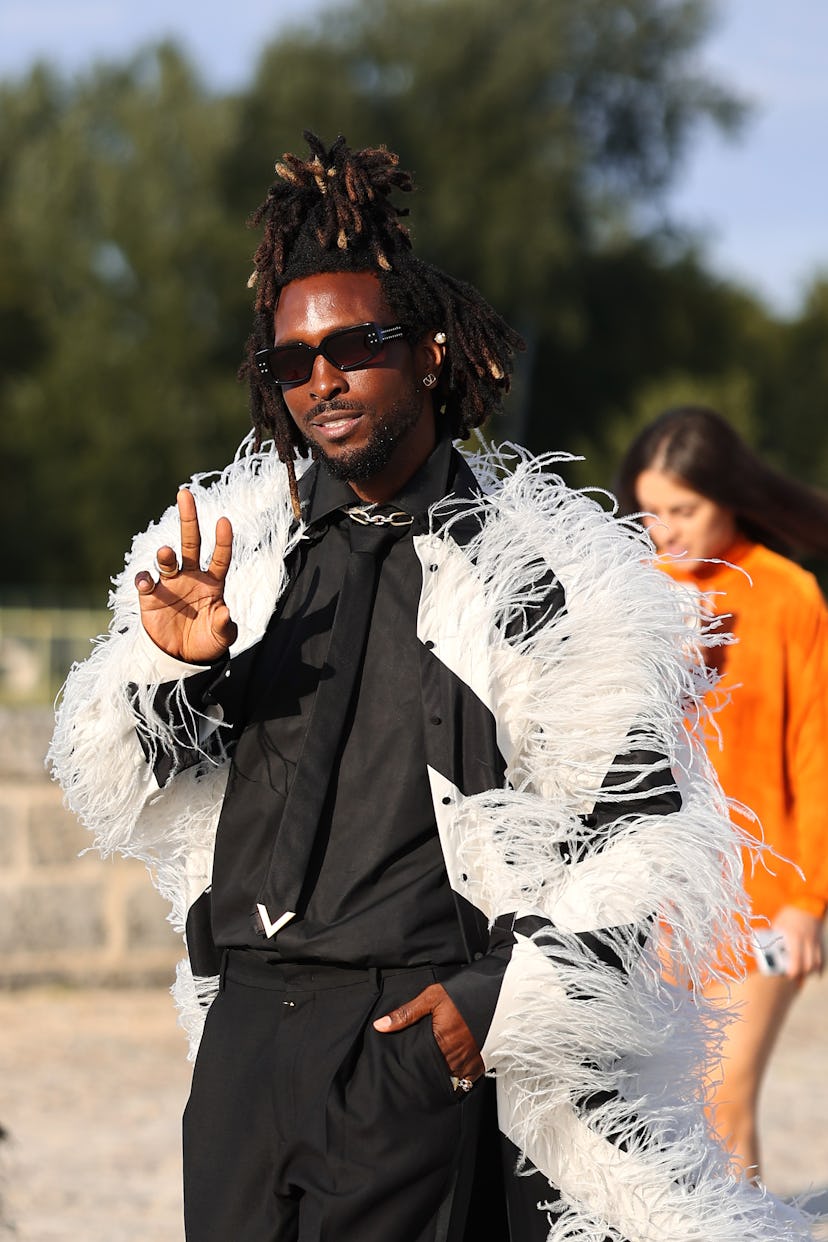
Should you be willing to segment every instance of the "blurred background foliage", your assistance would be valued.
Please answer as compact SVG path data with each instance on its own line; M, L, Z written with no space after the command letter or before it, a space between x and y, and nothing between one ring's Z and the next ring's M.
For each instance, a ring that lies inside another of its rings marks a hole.
M733 131L750 120L742 100L697 69L713 8L702 0L411 0L351 0L283 33L264 49L249 85L233 95L211 92L177 46L165 42L67 80L43 64L0 86L0 432L4 465L0 520L7 533L0 598L84 599L100 604L132 534L169 503L180 480L226 463L247 429L246 394L235 378L252 306L246 283L257 238L243 226L269 185L274 161L285 150L304 150L301 131L310 127L329 140L342 131L354 145L388 144L416 174L411 222L418 253L477 285L528 341L503 417L490 435L586 456L566 472L570 482L606 486L633 431L667 404L698 399L715 405L776 463L819 485L828 476L828 278L816 276L796 316L781 319L754 296L715 275L697 239L661 212L660 199L700 126Z

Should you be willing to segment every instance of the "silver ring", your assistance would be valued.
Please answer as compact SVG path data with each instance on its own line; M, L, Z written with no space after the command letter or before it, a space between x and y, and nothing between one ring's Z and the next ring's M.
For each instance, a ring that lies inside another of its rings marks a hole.
M463 1093L467 1093L471 1091L474 1085L473 1081L466 1077L460 1077L452 1076L451 1081L455 1092L459 1091Z
M171 578L178 575L180 571L180 567L176 564L174 568L165 568L156 562L158 566L158 573L161 578Z

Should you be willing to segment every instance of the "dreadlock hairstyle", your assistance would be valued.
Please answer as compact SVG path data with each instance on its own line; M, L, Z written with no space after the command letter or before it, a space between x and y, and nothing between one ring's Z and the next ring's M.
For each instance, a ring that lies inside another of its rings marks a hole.
M665 410L641 431L630 445L618 469L615 487L622 513L631 514L641 509L636 498L636 483L643 470L658 469L676 476L695 492L732 511L738 529L749 538L788 556L798 553L828 557L828 496L766 465L740 437L733 427L717 412L705 406L686 405Z
M373 272L378 276L386 302L413 342L431 328L446 332L446 356L437 387L431 393L453 435L463 439L497 409L509 388L514 351L524 347L520 336L500 317L473 286L457 280L414 256L408 230L400 221L409 212L391 203L391 191L410 192L415 188L410 174L398 167L398 156L382 147L352 151L340 135L328 150L313 132L304 131L312 155L306 161L288 152L276 166L277 179L249 222L256 227L264 224L264 235L256 251L249 286L256 289L253 327L238 376L249 381L255 446L272 437L278 456L288 467L294 511L299 514L294 462L304 445L278 388L262 376L254 361L255 350L272 346L274 315L282 288L293 280L326 272Z

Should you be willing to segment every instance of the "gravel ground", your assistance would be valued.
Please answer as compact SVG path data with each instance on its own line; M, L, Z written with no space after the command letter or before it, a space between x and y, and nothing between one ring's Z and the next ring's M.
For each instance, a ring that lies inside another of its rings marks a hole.
M183 1032L177 1027L170 997L164 989L114 991L35 989L0 996L0 1116L11 1137L4 1160L4 1205L14 1239L31 1242L182 1242L180 1175L180 1117L188 1090L190 1071Z
M177 1027L168 993L160 989L114 991L35 989L0 995L0 1120L10 1134L2 1159L2 1195L7 1223L0 1234L18 1242L182 1242L179 1135L190 1072L182 1031ZM814 1191L821 1210L828 1210L828 1084L825 1073L828 1044L828 981L810 982L793 1011L774 1060L762 1107L766 1176L771 1189L783 1195Z

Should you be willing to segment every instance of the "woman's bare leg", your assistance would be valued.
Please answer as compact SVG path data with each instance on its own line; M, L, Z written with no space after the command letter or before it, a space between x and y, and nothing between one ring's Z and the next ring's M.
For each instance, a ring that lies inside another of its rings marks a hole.
M725 1029L720 1063L714 1067L711 1077L711 1126L722 1143L732 1153L735 1166L752 1180L761 1180L757 1116L760 1089L773 1048L790 1006L799 988L799 981L783 976L771 976L754 973L741 980L732 980L727 988L722 985L711 986L705 993L710 999L728 999L734 1010L734 1016Z

